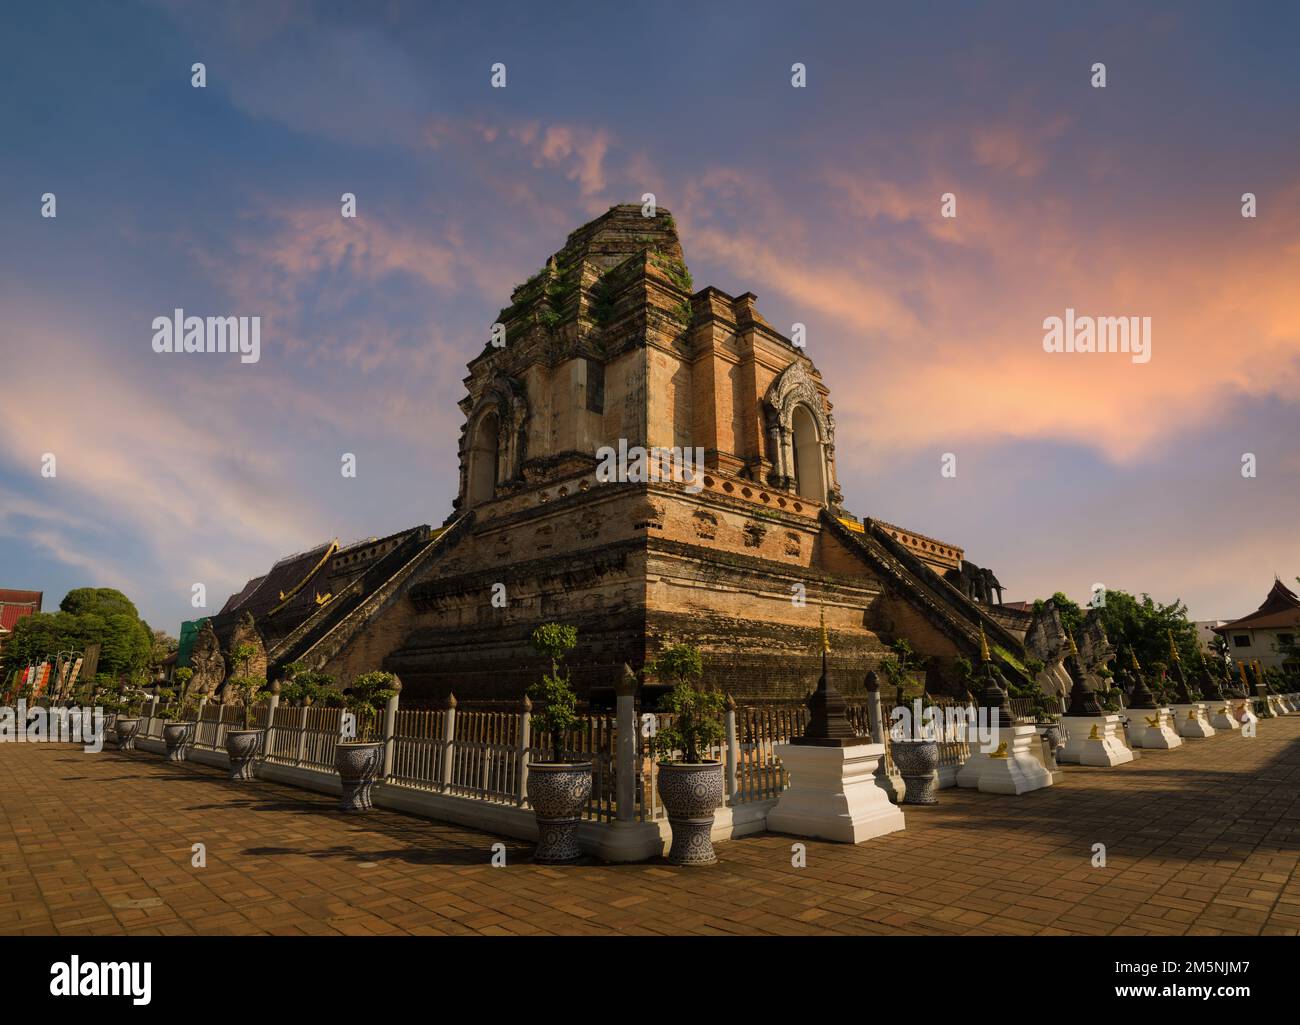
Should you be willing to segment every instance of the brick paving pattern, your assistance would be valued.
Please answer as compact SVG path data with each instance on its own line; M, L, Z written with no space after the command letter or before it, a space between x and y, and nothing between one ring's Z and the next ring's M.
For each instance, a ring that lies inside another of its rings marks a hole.
M1297 934L1300 930L1300 716L1262 722L1257 739L1221 735L1111 769L1068 768L1064 785L1015 798L944 789L939 806L906 808L907 830L855 847L807 840L807 868L791 867L791 838L767 834L719 844L720 865L691 871L658 864L545 867L528 864L530 844L383 810L344 817L332 798L266 782L231 786L215 768L169 765L149 753L87 755L70 746L0 743L0 934L898 934ZM206 843L207 868L191 868L191 844ZM505 843L508 867L490 867L490 846ZM1092 845L1106 844L1107 867L1092 868Z

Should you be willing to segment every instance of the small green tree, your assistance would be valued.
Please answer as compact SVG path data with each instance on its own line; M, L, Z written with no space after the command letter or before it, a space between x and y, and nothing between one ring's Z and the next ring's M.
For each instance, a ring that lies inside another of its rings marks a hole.
M881 668L890 684L896 688L905 687L910 678L909 672L914 668L913 662L914 650L906 638L898 638L889 646L894 655L882 659Z
M536 651L550 660L550 671L528 688L529 697L540 707L533 714L533 722L540 733L549 739L552 759L557 762L562 760L564 732L578 724L576 693L572 690L570 673L563 660L577 644L577 631L575 627L552 622L539 625L531 634L531 643Z
M281 682L281 701L287 704L301 704L310 699L312 704L324 707L338 707L346 703L340 690L334 687L335 679L331 674L308 669L303 662L288 663L283 667Z
M683 751L683 761L690 764L701 763L700 750L720 741L723 736L722 718L725 710L724 697L719 691L697 687L695 683L703 674L703 659L698 649L688 644L680 644L667 647L651 665L657 676L673 681L673 689L664 701L663 710L672 715L671 724L657 731L652 740L652 747L658 753L669 755L675 751Z
M357 724L356 739L363 740L372 734L379 720L379 716L387 701L397 693L395 683L397 678L393 673L384 671L370 671L355 678L342 696L347 709L356 716Z

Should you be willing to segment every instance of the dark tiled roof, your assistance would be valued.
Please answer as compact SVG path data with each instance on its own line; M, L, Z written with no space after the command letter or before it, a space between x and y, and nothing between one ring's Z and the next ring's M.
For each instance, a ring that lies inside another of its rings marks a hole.
M1294 626L1300 626L1300 597L1275 578L1275 582L1264 602L1256 611L1245 617L1214 628L1215 632L1223 633L1236 629L1252 629Z

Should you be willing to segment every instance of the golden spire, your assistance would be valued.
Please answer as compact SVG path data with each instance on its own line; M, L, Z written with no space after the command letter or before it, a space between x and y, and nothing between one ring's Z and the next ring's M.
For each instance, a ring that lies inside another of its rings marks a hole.
M1142 671L1134 649L1130 646L1130 668L1137 672Z
M1170 648L1170 654L1171 662L1180 662L1181 660L1180 656L1172 635L1172 631L1170 628L1167 632Z
M1067 629L1067 638L1069 642L1069 649L1071 655L1078 656L1078 649L1072 634Z
M820 627L821 647L823 652L830 652L829 640L825 624L824 607L824 603L820 610Z
M981 660L986 663L991 661L991 656L982 622L980 624L980 642Z

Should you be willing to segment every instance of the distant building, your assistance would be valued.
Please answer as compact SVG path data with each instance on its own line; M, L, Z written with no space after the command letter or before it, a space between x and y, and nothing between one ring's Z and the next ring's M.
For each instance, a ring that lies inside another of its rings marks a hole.
M1300 634L1300 597L1275 578L1275 582L1262 605L1250 615L1215 627L1214 631L1227 639L1229 656L1235 661L1248 663L1258 660L1263 667L1282 667L1287 658L1279 649L1294 642Z
M1192 621L1196 630L1198 647L1203 655L1209 657L1214 655L1212 643L1218 635L1216 633L1217 628L1223 625L1225 621L1218 619L1205 621Z
M18 621L23 618L41 611L43 592L23 590L0 589L0 652L2 652Z

